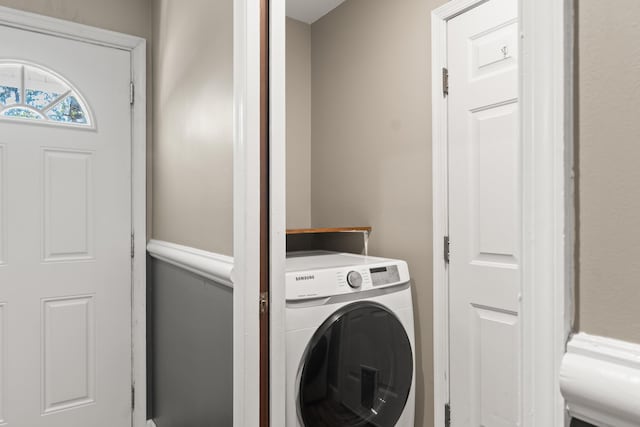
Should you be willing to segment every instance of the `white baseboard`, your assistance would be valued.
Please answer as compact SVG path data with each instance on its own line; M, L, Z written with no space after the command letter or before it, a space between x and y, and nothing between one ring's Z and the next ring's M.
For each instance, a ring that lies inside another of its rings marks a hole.
M567 352L563 359L560 374L560 384L570 415L601 427L640 427L640 345L617 340L580 333L573 336L568 345Z
M152 420L147 420L147 427L156 427L156 425L154 421Z

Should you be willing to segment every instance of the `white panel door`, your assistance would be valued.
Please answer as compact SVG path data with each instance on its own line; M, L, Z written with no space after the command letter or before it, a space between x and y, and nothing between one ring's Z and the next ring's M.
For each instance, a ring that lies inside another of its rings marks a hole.
M131 128L129 97L130 53L121 50L0 26L0 180L0 420L10 427L122 427L131 425ZM70 89L76 100L55 104L55 99L62 99Z
M490 0L448 21L449 109L449 231L451 246L449 271L450 289L450 398L452 425L456 427L508 427L521 425L520 398L521 394L519 317L520 273L520 158L518 96L518 43L517 0Z

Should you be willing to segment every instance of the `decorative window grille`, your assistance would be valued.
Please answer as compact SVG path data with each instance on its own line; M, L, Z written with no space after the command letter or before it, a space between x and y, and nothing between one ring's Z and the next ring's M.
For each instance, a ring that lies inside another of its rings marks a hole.
M52 71L38 65L18 62L0 61L0 119L17 120L27 120L44 123L85 127L93 128L93 120L86 103L78 91L71 86L66 80Z

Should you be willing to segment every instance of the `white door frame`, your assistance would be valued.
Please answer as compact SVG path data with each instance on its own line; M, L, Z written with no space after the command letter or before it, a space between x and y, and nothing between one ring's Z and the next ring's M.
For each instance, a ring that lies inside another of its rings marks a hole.
M132 234L134 255L132 266L132 385L135 389L132 419L132 427L144 427L146 423L146 407L147 403L146 388L146 233L146 41L141 38L88 26L64 20L3 7L0 7L0 25L6 26L128 51L131 56L131 80L136 88L135 101L132 107L131 125L132 157Z
M234 89L234 172L233 208L234 212L234 267L232 273L233 284L233 423L235 427L259 427L260 391L260 330L259 319L260 279L260 91L260 1L234 0L234 49L233 81Z
M270 159L270 240L271 244L270 289L270 426L284 426L286 422L286 376L285 279L286 245L286 4L285 0L269 0L270 4Z
M260 34L260 1L234 0L234 267L233 271L234 293L234 422L235 427L257 427L259 423L259 319L260 225L259 221L260 181ZM285 425L285 295L284 291L286 198L285 184L285 0L270 0L270 83L270 252L271 256L270 265L270 425Z
M567 421L564 401L560 393L559 372L573 320L573 247L574 243L573 160L573 10L572 0L518 0L520 33L519 80L522 156L522 240L521 281L522 285L521 326L522 374L522 422L524 427L548 426L563 427ZM432 82L433 210L434 409L436 425L444 425L444 405L449 402L448 270L443 258L443 238L448 235L447 100L443 95L442 68L447 67L447 21L487 0L452 0L432 12Z

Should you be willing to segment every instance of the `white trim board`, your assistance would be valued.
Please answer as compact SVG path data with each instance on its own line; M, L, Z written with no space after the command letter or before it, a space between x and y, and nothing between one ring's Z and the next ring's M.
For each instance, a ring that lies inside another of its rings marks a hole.
M146 41L139 37L120 33L43 15L26 12L2 6L0 6L0 25L53 35L99 45L131 51L138 47L141 41Z
M270 140L270 202L270 300L269 304L270 320L270 342L269 346L270 356L270 426L284 426L286 422L286 367L285 312L286 210L286 186L285 182L286 166L286 70L285 62L286 50L285 32L286 28L285 12L286 4L285 0L270 0L269 28L270 32L269 84L270 96L269 118Z
M572 63L573 49L573 12L571 0L519 0L520 46L519 56L522 158L521 209L523 229L521 270L522 294L521 318L522 354L522 426L527 427L558 427L566 425L566 413L559 382L560 365L573 318L573 244L574 240L572 163L573 157ZM449 402L448 299L448 271L443 259L443 239L448 233L447 130L447 100L442 95L442 68L447 67L447 21L488 0L452 0L432 12L432 112L433 176L434 384L434 425L444 424L444 405Z
M260 289L260 166L260 33L260 1L234 0L234 168L234 194L233 199L234 221L233 326L233 425L237 427L259 427L260 391L260 336L259 311Z
M443 96L442 69L447 66L447 21L470 7L466 2L453 0L433 11L431 16L432 46L432 171L433 182L432 197L433 221L433 313L434 389L434 425L438 426L445 425L445 404L449 404L449 329L448 267L443 258L443 241L448 234L448 156L447 99ZM477 1L471 4L481 3Z
M520 0L520 78L522 157L522 214L523 236L521 279L522 285L522 320L521 325L523 380L523 426L563 426L567 421L566 407L560 391L559 377L560 367L573 321L574 222L573 165L573 0Z
M147 250L152 257L193 273L199 276L217 283L233 288L232 278L233 262L233 258L228 256L205 251L190 247L163 241L151 239L147 245Z
M562 393L565 397L570 415L599 426L608 427L640 427L640 345L617 340L580 333L570 339L567 353L563 359L560 374L560 381Z
M140 88L136 93L136 99L131 112L132 152L132 232L134 256L132 263L132 383L135 390L132 427L146 427L147 388L146 383L146 284L146 41L142 38L97 28L73 22L4 7L0 7L0 25L11 27L123 50L130 52L131 58L131 77L134 87Z

